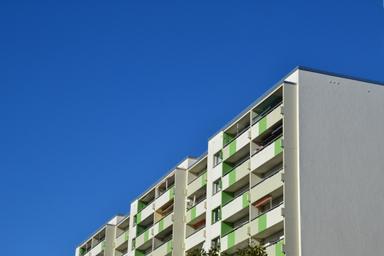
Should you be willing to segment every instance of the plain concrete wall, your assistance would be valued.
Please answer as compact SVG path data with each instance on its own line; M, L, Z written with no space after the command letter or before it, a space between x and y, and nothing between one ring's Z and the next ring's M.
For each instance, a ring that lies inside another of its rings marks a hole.
M301 255L321 256L326 255L333 256L383 255L384 227L384 86L375 85L301 70L299 76L299 148L301 239Z
M172 255L175 256L179 255L183 255L184 240L185 228L184 217L186 209L186 199L185 195L186 187L186 175L187 173L185 169L177 168L175 172L175 193L174 204L173 223L173 250Z
M284 156L283 160L284 168L284 197L285 219L284 223L285 237L285 249L286 255L300 256L300 214L299 187L298 154L298 136L299 132L298 127L298 91L297 70L292 76L291 82L294 84L285 83L283 89L283 131L284 139L283 143L284 149Z

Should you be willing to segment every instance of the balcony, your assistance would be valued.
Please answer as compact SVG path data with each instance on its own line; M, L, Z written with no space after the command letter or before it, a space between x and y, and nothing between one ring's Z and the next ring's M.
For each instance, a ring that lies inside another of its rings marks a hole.
M282 145L282 140L283 140L282 136L279 136L270 142L268 144L257 151L251 156L251 170L257 174L266 172L266 170L271 169L274 165L275 167L278 163L282 162L282 154L283 150Z
M169 202L174 198L174 186L172 186L165 192L158 197L155 201L155 210L159 209L160 208Z
M119 235L115 240L115 247L119 247L124 244L124 243L128 241L129 235L129 231L125 231L125 232Z
M229 139L230 142L223 146L222 154L223 160L229 159L228 158L236 153L236 152L244 147L249 144L250 140L249 129L249 127L247 127L239 134L236 137Z
M207 172L206 170L202 172L201 173L201 174L188 184L187 191L187 195L189 196L196 192L197 191L201 188L205 186L207 182Z
M267 237L274 233L275 233L279 230L282 230L284 227L284 219L282 215L282 213L283 203L280 203L271 209L266 212L260 214L255 218L251 221L250 230L251 236L256 239L259 240Z
M249 235L249 222L245 222L245 223L231 231L231 232L225 235L221 238L221 250L222 252L233 253L238 248L243 247L245 243L248 243Z
M239 218L235 218L238 219L240 218L240 214L244 211L248 214L249 198L249 191L244 191L243 193L239 195L231 201L225 204L222 208L222 221L226 220L231 217L239 214Z
M283 192L283 186L282 175L284 170L282 169L278 169L263 179L252 187L250 193L250 199L251 203L253 203L259 200L268 195L282 194Z
M171 255L173 248L173 242L172 240L168 240L170 241L164 243L158 247L152 252L151 256L166 256Z
M150 239L151 240L153 236L153 233L152 228L148 228L136 238L136 248L142 250L142 247L147 247L148 244L152 244L151 243Z
M202 228L186 238L185 243L185 250L187 251L205 241L206 237L205 228Z
M280 102L279 104L271 108L266 110L265 112L260 114L255 121L254 125L251 128L251 138L254 139L256 138L275 125L282 120L283 116L282 117L281 111L282 103Z
M268 256L284 256L283 247L284 240L282 239L278 241L277 241L274 243L270 244L267 246L266 247L266 251Z
M225 190L229 187L231 186L238 181L245 177L249 174L250 166L250 159L248 158L244 160L239 164L228 171L226 171L227 173L222 179L222 189Z
M199 217L204 214L205 214L206 210L206 200L204 200L198 203L193 207L187 211L186 218L186 222L188 223L194 220L198 217Z
M106 236L108 227L109 226L105 227L96 234L91 238L84 244L79 248L79 255L82 256L96 256L103 255L106 247Z
M136 249L134 253L134 256L147 256L151 255L152 249L153 248L149 247L144 250Z
M154 212L154 205L155 204L151 203L150 204L146 206L138 213L137 212L136 219L136 223L139 224L144 220L151 216Z
M105 241L103 241L94 246L91 250L84 254L80 254L80 255L85 256L96 256L100 254L104 251L105 247Z
M154 235L156 235L163 231L169 227L173 224L173 217L171 212L170 214L169 214L160 220L156 223L155 224L153 228Z

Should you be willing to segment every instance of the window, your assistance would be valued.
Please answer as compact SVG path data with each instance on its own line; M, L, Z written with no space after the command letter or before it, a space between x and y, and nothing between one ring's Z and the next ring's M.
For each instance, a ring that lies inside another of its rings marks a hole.
M217 222L221 219L221 211L220 207L217 208L212 211L212 224L213 224Z
M137 215L134 215L133 222L133 227L135 227L137 223Z
M215 166L222 162L222 151L217 152L214 156L214 166Z
M211 248L220 248L220 237L217 237L211 241Z
M134 237L132 240L132 250L136 249L135 248L136 241Z
M213 189L212 193L213 195L220 191L221 191L222 183L221 184L221 179L219 179L213 182Z

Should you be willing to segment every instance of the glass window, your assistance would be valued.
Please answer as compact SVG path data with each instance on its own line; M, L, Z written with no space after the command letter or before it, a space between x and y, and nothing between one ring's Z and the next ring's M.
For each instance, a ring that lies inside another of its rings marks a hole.
M216 249L220 248L220 237L217 237L211 241L211 248L218 248Z
M214 156L214 166L215 166L222 162L222 151L217 152Z
M219 179L213 182L213 195L220 191L221 191L222 183L221 184L221 179Z
M220 207L217 208L212 211L212 224L213 224L217 222L221 219L221 211Z

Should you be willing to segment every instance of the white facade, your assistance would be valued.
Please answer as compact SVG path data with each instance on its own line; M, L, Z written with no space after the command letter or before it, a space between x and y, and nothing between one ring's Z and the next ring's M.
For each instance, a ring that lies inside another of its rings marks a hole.
M368 254L379 255L384 234L384 222L378 219L384 215L384 188L381 183L384 178L384 136L379 132L384 130L384 85L311 70L306 68L297 68L283 79L209 140L207 153L198 159L187 158L131 204L130 216L118 217L106 225L78 247L76 251L76 256L140 256L144 255L161 256L181 256L192 250L220 246L220 251L231 254L250 243L256 243L264 246L269 256L295 255L324 255L324 250L330 255L356 255Z

